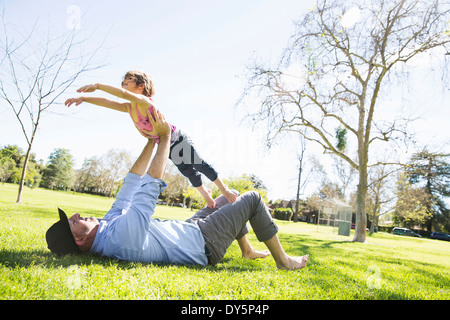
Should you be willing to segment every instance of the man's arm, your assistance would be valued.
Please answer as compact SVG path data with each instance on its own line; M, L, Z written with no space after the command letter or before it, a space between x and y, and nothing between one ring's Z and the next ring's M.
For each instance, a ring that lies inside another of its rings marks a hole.
M160 136L160 142L156 153L152 161L146 176L145 171L147 170L154 145L153 139L149 139L149 143L147 144L125 179L121 189L117 195L117 200L123 198L122 202L116 200L113 209L117 212L115 206L117 202L117 208L129 210L127 217L124 221L129 221L138 218L148 222L154 211L158 197L165 187L165 183L161 180L163 176L169 153L170 139L170 125L165 121L164 116L157 112L155 115L156 121L151 118L153 129L152 134L156 134ZM124 190L125 185L133 192ZM144 223L138 223L138 225L147 225ZM138 177L140 183L138 188ZM144 174L144 178L140 177Z
M162 179L166 166L168 160L170 145L170 140L171 128L169 124L165 119L164 115L163 115L158 111L155 115L155 121L152 116L149 116L149 119L154 129L153 132L159 136L160 140L158 148L155 156L153 160L147 173L153 178Z
M105 217L112 217L121 214L122 210L128 210L131 206L134 195L138 192L141 186L142 178L149 167L155 144L155 139L148 139L148 141L141 153L129 171L120 190L117 195L112 207ZM154 174L153 178L161 179L163 175L168 156L170 140L170 125L165 121L164 116L157 112L155 121L153 117L149 117L152 122L153 130L149 133L161 135L160 144L151 166L150 167L154 169L147 171Z
M170 135L168 136L160 136L160 140L158 148L155 156L153 160L147 173L153 178L162 179L165 171L166 165L168 160L170 145Z
M130 207L135 194L140 188L142 184L142 176L144 176L149 164L153 151L155 143L154 139L149 139L137 160L131 168L129 172L126 176L113 204L111 208L107 213L104 218L109 219L122 214L122 210L128 210Z
M148 168L155 144L155 140L153 139L148 139L148 143L146 145L138 158L134 164L131 168L129 172L133 173L140 176L144 176Z

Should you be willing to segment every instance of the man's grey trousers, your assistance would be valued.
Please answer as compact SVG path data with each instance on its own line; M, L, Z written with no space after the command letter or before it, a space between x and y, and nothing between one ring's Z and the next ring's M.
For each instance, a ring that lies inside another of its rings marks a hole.
M248 231L246 224L248 220L258 240L262 242L269 240L278 232L278 228L274 222L268 210L259 193L254 191L250 191L245 193L236 199L235 203L220 206L220 202L224 202L224 197L219 201L216 200L216 209L203 208L187 221L193 221L197 223L205 239L207 256L209 264L214 265L221 261L225 255L226 251L233 241L241 239Z

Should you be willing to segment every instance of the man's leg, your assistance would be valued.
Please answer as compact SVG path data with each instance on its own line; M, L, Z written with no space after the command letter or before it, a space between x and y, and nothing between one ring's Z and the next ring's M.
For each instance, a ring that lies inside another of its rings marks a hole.
M247 223L239 233L236 237L238 243L242 253L242 257L246 258L251 260L259 258L264 258L270 255L270 252L267 250L255 250L250 243L246 235L248 231ZM223 201L222 197L225 198L224 196L221 196L216 199L217 203L217 207L215 208L206 207L199 210L190 218L185 221L190 222L197 220L206 218L209 215L213 213L223 206L227 204L228 202ZM237 191L233 190L237 196L239 194Z
M232 204L226 205L215 212L197 222L205 238L206 245L211 254L210 260L210 264L214 265L222 259L228 248L249 220L259 241L263 242L269 240L277 233L278 229L271 217L266 206L257 192L247 192L241 196Z
M270 251L266 250L255 250L250 243L246 235L245 235L236 241L238 242L238 243L242 253L242 257L247 259L252 260L259 258L265 258L270 255Z
M220 261L225 254L226 250L231 244L234 238L232 235L237 233L247 221L249 221L259 241L264 242L272 254L276 262L278 268L290 270L302 268L306 265L309 256L297 257L292 257L286 254L283 249L276 234L278 229L270 215L260 195L256 192L247 192L237 199L235 203L225 206L204 219L199 221L199 226L205 238L207 247L211 254L210 260L210 264L214 265Z
M282 247L277 235L275 235L270 239L265 242L266 246L268 247L275 261L278 268L280 269L291 270L300 269L305 267L309 257L309 254L301 257L292 257L286 254Z

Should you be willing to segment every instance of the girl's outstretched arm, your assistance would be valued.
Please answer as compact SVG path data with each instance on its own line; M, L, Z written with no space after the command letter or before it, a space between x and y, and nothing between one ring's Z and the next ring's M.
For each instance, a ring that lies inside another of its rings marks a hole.
M125 102L127 103L122 103L98 97L80 97L76 98L67 99L64 104L68 107L75 103L76 107L77 106L83 102L86 102L104 107L115 110L123 112L128 112L130 104L131 103Z
M150 99L140 94L136 94L132 92L125 89L112 86L98 83L92 84L79 88L76 92L93 92L98 89L120 98L127 100L131 102L135 102L141 105L149 107L152 106Z

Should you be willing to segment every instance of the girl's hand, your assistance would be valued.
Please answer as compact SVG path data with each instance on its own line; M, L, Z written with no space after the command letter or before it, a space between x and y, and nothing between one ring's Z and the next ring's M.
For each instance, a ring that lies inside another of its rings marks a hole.
M77 97L79 98L74 98L68 99L65 101L65 105L68 107L70 107L74 102L76 107L77 106L83 102L83 97Z
M98 88L97 84L89 84L91 85L87 85L82 87L77 90L77 92L81 93L82 92L93 92L98 89Z

